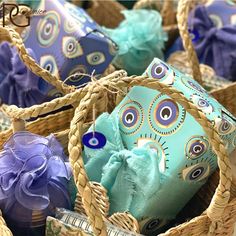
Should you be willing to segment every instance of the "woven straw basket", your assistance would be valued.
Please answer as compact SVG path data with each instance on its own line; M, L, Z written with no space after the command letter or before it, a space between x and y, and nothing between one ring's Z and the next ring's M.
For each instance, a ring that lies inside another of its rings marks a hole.
M158 90L174 99L190 113L203 128L208 136L211 144L218 158L219 171L216 171L205 186L200 190L196 196L197 202L195 201L187 211L200 212L200 216L193 218L189 221L172 228L160 235L232 235L234 224L236 220L236 214L235 216L236 206L235 183L232 182L232 174L229 160L224 145L217 132L211 128L210 122L202 112L196 108L194 104L186 99L182 94L173 88L152 79L141 76L135 76L127 77L125 76L119 79L113 78L109 80L103 79L98 82L92 82L87 87L87 93L78 106L75 111L75 115L71 123L69 138L69 153L70 159L74 172L75 181L81 197L77 198L76 210L87 213L95 235L107 235L106 227L105 223L109 206L108 199L105 189L100 184L89 181L83 165L81 138L84 132L83 128L86 122L86 116L90 113L93 106L97 101L100 94L115 88L119 91L128 88L138 85ZM185 0L181 0L178 9L178 18L180 34L183 40L193 72L193 77L200 83L204 85L199 68L199 64L190 39L187 28L187 18L189 7L189 1ZM217 100L234 114L236 114L236 106L235 102L236 84L233 84L221 89L210 92ZM107 219L124 227L124 223L131 230L136 223L132 221L133 226L128 226L129 222L126 218L124 213L117 213Z
M1 40L7 40L16 46L22 59L25 63L34 73L43 78L65 94L64 97L55 99L50 102L24 109L13 106L2 105L1 108L7 115L13 119L13 128L5 132L0 134L0 147L8 139L13 132L26 129L27 130L42 135L46 135L53 133L67 151L68 147L70 161L73 169L75 181L79 192L76 203L75 210L81 213L86 213L93 228L94 235L106 236L107 234L105 222L108 220L114 224L134 232L139 232L139 228L136 220L129 213L118 213L108 217L109 201L104 188L97 183L89 182L83 165L81 137L91 123L89 116L92 108L95 103L99 114L106 111L110 111L111 106L115 107L113 96L116 92L114 88L118 91L138 85L154 89L166 94L177 101L181 105L189 112L204 129L208 136L211 144L218 158L218 163L220 171L215 173L209 180L207 184L198 192L197 197L200 200L192 206L203 214L194 218L188 222L181 224L169 230L161 235L232 235L233 227L236 220L236 203L235 186L232 182L232 175L228 156L221 140L216 131L209 128L211 126L205 115L199 110L178 91L155 80L141 76L135 76L127 77L125 71L117 71L97 81L93 81L83 88L78 90L61 83L59 79L53 76L38 66L33 59L28 56L19 35L13 29L0 27ZM178 11L178 19L180 32L190 62L193 69L193 77L199 82L203 84L196 55L193 49L187 30L187 19L189 4L188 0L181 0ZM236 106L235 102L236 84L234 83L227 87L210 92L217 100L236 116ZM30 122L23 122L31 118L36 118L41 115L57 110L67 105L73 105L74 108ZM0 235L5 236L12 235L1 216L0 221ZM121 100L121 95L117 94L117 101ZM83 232L78 231L78 235L84 235ZM112 89L115 93L111 93ZM71 124L69 129L70 120Z
M61 81L59 79L42 68L28 55L21 38L15 30L9 27L0 27L0 41L7 41L17 48L19 55L24 63L31 71L51 84L59 91L66 95L65 96L39 105L35 105L27 108L19 108L14 105L1 104L1 109L6 115L12 119L12 128L6 131L0 133L0 147L2 150L3 145L14 132L26 130L30 132L45 136L53 133L64 148L65 151L68 155L68 136L70 124L74 113L74 107L63 111L57 112L57 110L70 105L77 107L81 99L86 93L87 88L75 89L76 87L68 86ZM102 102L97 107L97 112L107 110L108 112L113 100L111 96L106 98L106 102ZM5 222L1 216L0 219L0 236L11 235L12 234L5 224ZM124 76L125 72L114 72L113 74L103 78L108 81L110 78L119 78ZM90 117L88 116L86 125L84 125L84 130L86 130L90 124ZM99 99L100 100L107 96L104 92ZM37 118L35 121L31 122L26 121L32 118ZM54 111L55 114L46 115ZM46 117L39 117L47 115ZM111 68L106 72L108 73Z

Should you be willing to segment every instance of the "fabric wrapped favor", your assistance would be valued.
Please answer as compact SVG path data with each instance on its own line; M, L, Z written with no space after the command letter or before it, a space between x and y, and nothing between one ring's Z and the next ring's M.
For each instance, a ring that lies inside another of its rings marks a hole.
M121 12L125 15L125 20L115 29L106 29L107 34L109 35L114 42L118 44L119 49L118 53L113 62L116 67L120 69L124 69L130 74L134 74L139 75L143 73L143 72L155 57L163 58L164 41L167 41L167 34L163 31L162 26L162 20L161 16L157 11L153 10L146 10L143 9L139 10L125 10Z
M67 157L64 155L62 146L58 142L53 135L51 135L45 138L28 132L16 132L4 145L3 151L0 154L0 208L2 211L4 216L10 223L19 227L37 227L45 224L46 218L49 215L54 215L56 207L62 207L70 209L71 207L70 197L68 189L69 181L71 177L71 169Z
M30 25L23 30L21 36L27 48L31 46L35 53L41 67L48 70L69 85L80 86L88 82L90 79L89 75L93 74L98 75L102 74L111 62L117 51L117 47L114 42L103 33L103 31L99 25L91 19L84 10L70 3L63 0L57 0L51 1L41 0L38 9L46 12L41 15L34 15L31 19ZM40 88L43 93L51 97L60 96L62 95L50 85L40 79ZM79 73L82 74L75 79L66 80L66 78L75 73Z
M144 87L137 86L132 88L126 96L114 110L111 114L104 113L96 119L95 126L91 127L88 132L92 132L93 128L104 135L107 141L105 146L100 149L95 149L84 146L84 158L86 170L91 181L99 182L107 189L110 203L110 214L117 212L130 212L139 222L143 234L151 234L160 230L168 222L173 219L206 181L217 167L217 157L213 151L208 138L200 124L178 103L163 93ZM213 98L195 81L189 75L183 74L173 67L156 58L145 71L145 75L173 87L182 92L185 97L194 103L196 107L202 111L212 123L212 127L215 127L223 140L229 153L233 151L236 145L236 118Z
M209 66L202 64L200 64L200 69L202 76L204 79L204 87L208 90L217 89L222 88L231 84L232 82L220 76L216 75L214 69ZM187 73L187 74L191 75L192 72L191 67L188 60L187 53L183 51L177 51L174 53L172 53L167 62L179 70L183 73Z
M216 72L216 74L235 82L236 74L236 55L235 51L236 43L236 4L234 1L226 0L212 0L208 1L206 5L200 5L195 8L191 13L188 20L189 28L192 33L194 47L201 63L211 66ZM183 50L182 40L179 37L175 43L169 51L167 57L171 53L177 50Z
M37 104L41 103L48 100L47 96L43 94L40 90L39 84L42 79L33 74L23 63L18 55L16 48L10 46L9 42L4 42L0 44L0 97L2 102L10 105L14 104L20 107L28 107ZM35 60L35 54L32 49L28 48L28 52Z

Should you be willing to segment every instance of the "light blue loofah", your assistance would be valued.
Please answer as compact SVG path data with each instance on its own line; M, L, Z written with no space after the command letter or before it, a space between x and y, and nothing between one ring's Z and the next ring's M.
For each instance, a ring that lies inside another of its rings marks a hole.
M163 58L163 53L164 43L167 39L167 34L163 31L162 26L162 20L161 16L157 11L151 10L146 10L142 9L140 10L126 10L122 11L126 19L115 29L105 29L106 33L118 44L119 48L118 54L114 60L114 65L119 68L125 69L129 74L141 75L146 68L150 64L154 57Z

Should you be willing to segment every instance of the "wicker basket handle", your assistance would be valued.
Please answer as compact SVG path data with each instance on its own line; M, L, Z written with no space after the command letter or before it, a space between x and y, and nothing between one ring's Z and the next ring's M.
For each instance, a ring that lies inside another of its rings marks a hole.
M211 145L218 158L218 165L220 169L220 181L210 205L207 210L207 214L211 221L211 224L209 232L214 232L221 221L221 217L228 202L230 197L230 190L232 175L229 159L223 143L216 130L212 128L212 124L202 112L196 108L196 106L190 101L179 91L155 80L141 76L131 76L133 77L114 78L108 81L105 80L98 84L94 83L88 87L88 91L86 95L81 101L75 111L75 115L71 123L71 127L69 137L69 148L70 160L74 173L75 181L81 196L84 207L94 231L95 235L106 235L106 227L95 199L94 194L84 167L82 156L82 147L81 138L83 130L83 126L86 116L94 104L96 103L99 96L103 89L110 87L119 89L135 86L142 86L157 90L169 96L185 108L187 112L195 118L197 122L201 125L208 136Z
M158 9L161 7L161 12L160 12L163 19L163 24L164 26L168 26L174 24L175 22L174 2L174 1L171 0L163 1L163 5L161 6L161 1L153 0L138 0L133 7L133 9L139 9L153 7L156 9Z
M203 85L204 81L202 80L202 76L200 70L199 61L192 43L189 32L188 31L188 20L189 10L192 4L192 1L188 0L179 0L177 14L177 19L179 31L180 35L182 39L184 48L186 51L192 70L193 77L196 81L202 85Z
M10 105L2 104L0 109L9 117L13 119L17 122L18 119L27 120L31 118L36 118L40 115L46 114L50 112L54 111L66 106L73 105L77 106L77 105L80 101L82 98L87 92L88 87L86 86L79 89L78 89L71 93L65 95L65 96L53 99L52 101L43 103L44 104L34 105L33 106L26 108L20 108L14 105ZM121 71L115 71L115 72L100 79L101 80L98 81L109 80L115 77L116 78L121 78L127 75L128 74L124 71L120 70Z
M17 32L14 29L7 26L4 27L0 26L0 38L9 42L14 46L16 47L22 60L30 71L31 71L36 75L43 78L46 81L52 85L58 90L64 94L70 93L71 92L75 90L75 87L69 86L62 82L57 76L53 75L49 72L38 65L33 58L28 55L28 54L21 38Z

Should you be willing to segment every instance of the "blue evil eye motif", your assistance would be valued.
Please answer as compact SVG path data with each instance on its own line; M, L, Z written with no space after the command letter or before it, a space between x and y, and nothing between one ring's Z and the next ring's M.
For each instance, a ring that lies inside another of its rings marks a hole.
M220 115L214 119L214 126L218 133L221 137L225 144L227 150L228 149L233 150L235 146L236 128L235 117L228 111L223 108L220 109L221 115L220 117Z
M210 166L208 162L203 162L192 165L183 169L181 174L183 179L183 180L188 181L201 181L207 178L210 174Z
M87 147L93 149L99 149L103 148L106 144L106 138L102 133L98 132L91 132L84 134L82 140L83 144Z
M187 143L185 150L185 151L187 158L194 160L199 158L201 157L208 151L209 147L209 143L205 137L201 136L198 136L191 138Z
M143 112L142 108L140 104L136 102L129 102L125 104L125 105L121 107L119 111L120 123L120 131L126 134L133 134L138 131L141 126L143 122Z
M166 84L171 85L174 83L174 78L175 76L174 71L165 64L161 62L159 63L154 63L151 68L150 73L151 73L150 75L151 77L160 81Z
M78 57L83 55L83 50L80 44L76 38L68 36L67 36L63 38L62 43L62 50L65 57L69 58L73 58Z
M193 102L197 107L198 108L204 113L207 114L211 114L214 110L213 106L210 103L207 99L202 97L202 96L194 94L191 97L191 99Z
M64 95L56 89L53 89L49 91L47 95L50 97L57 98L61 97Z
M197 42L198 41L200 37L199 33L197 29L188 29L189 35L190 33L190 37L192 41L193 42Z
M85 77L85 75L87 72L87 70L85 66L83 65L78 65L76 66L70 71L69 76L74 75L72 74L77 74L79 75L75 77L71 77L70 82L75 83L79 82L81 80Z
M223 26L223 22L220 16L214 14L210 14L209 17L212 21L215 27L218 28L222 28Z
M148 218L144 220L142 220L139 222L140 226L141 233L145 235L149 235L153 233L154 233L159 230L165 225L169 222L166 220L161 219L157 218Z
M149 123L153 130L161 135L170 135L176 132L181 126L184 122L185 117L186 113L185 109L167 96L163 94L159 94L153 101L149 109Z
M215 125L217 130L220 135L226 135L230 134L234 132L236 128L234 124L232 124L232 122L225 116L227 115L223 115L223 117L221 118L216 118L215 121Z
M87 62L91 65L98 65L103 63L104 61L105 63L105 55L101 52L94 52L92 53L91 53L86 56Z
M51 74L58 75L58 69L55 59L52 55L44 55L46 56L42 56L40 59L40 66L45 69L49 71Z
M181 78L182 83L188 88L196 92L199 92L205 95L207 95L207 93L205 89L194 80L189 78L189 76L184 76L184 74Z
M60 29L60 18L57 12L51 11L49 11L43 18L39 20L37 27L37 38L41 46L45 47L49 47L50 46L54 43L58 36Z

